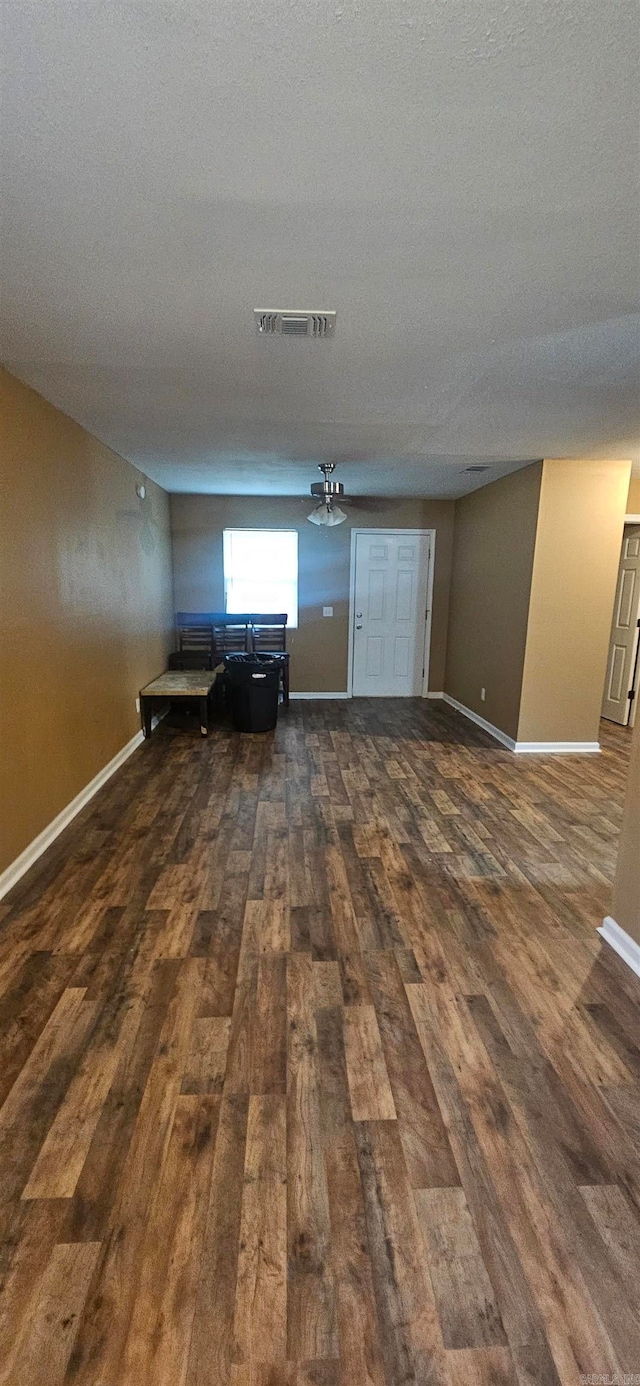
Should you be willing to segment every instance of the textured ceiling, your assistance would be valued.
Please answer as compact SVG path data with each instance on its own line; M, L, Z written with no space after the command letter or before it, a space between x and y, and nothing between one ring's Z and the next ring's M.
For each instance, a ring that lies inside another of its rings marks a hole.
M531 458L554 455L640 457L638 414L638 26L635 0L243 0L2 0L4 57L2 354L9 368L171 490L299 492L314 478L313 461L343 459L341 478L358 493L456 495ZM257 338L252 309L278 306L338 310L336 339L325 342ZM491 460L492 471L471 479L463 469L476 460Z

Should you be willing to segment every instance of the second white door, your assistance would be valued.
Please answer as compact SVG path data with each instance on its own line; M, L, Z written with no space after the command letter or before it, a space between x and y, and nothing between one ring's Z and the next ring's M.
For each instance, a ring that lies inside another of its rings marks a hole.
M422 692L425 655L425 634L430 555L430 540L428 535L408 531L399 533L376 531L356 535L354 599L351 616L353 623L353 669L352 690L354 696L419 696Z
M625 526L613 617L602 711L602 716L626 726L630 720L631 706L629 696L632 687L640 611L640 526Z

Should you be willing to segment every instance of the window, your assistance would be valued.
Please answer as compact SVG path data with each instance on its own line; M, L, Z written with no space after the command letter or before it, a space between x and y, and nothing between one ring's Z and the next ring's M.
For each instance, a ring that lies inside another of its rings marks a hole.
M223 554L225 607L226 613L245 612L268 613L287 612L289 628L298 626L298 534L296 530L240 529L224 529L223 534Z

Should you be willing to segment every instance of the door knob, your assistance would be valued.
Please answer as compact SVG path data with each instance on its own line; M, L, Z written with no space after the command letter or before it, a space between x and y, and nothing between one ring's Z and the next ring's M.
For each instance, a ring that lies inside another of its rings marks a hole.
M356 625L356 630L360 630L362 629L362 625Z

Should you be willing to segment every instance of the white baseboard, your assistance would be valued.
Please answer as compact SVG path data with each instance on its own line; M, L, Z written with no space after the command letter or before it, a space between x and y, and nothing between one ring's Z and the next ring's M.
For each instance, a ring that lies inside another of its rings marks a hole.
M427 699L439 699L441 700L445 698L445 694L441 691L434 691L428 690L425 695Z
M429 694L430 698L440 696L450 705L493 737L505 747L517 754L588 754L600 752L601 748L599 742L532 742L516 741L473 711L445 692L443 695Z
M501 730L446 693L442 695L445 702L446 702L493 737L508 749L514 751L516 747L516 742Z
M588 754L600 752L601 748L599 742L515 742L514 751L519 754L537 753L552 754Z
M640 976L640 945L623 930L612 917L607 916L597 931L625 962L636 975Z
M51 822L0 875L0 900L9 891L34 864L116 771L125 762L144 740L141 729L93 779ZM154 725L157 725L158 718L154 718Z
M347 691L311 692L296 692L290 691L290 700L343 700L351 698L351 694Z

